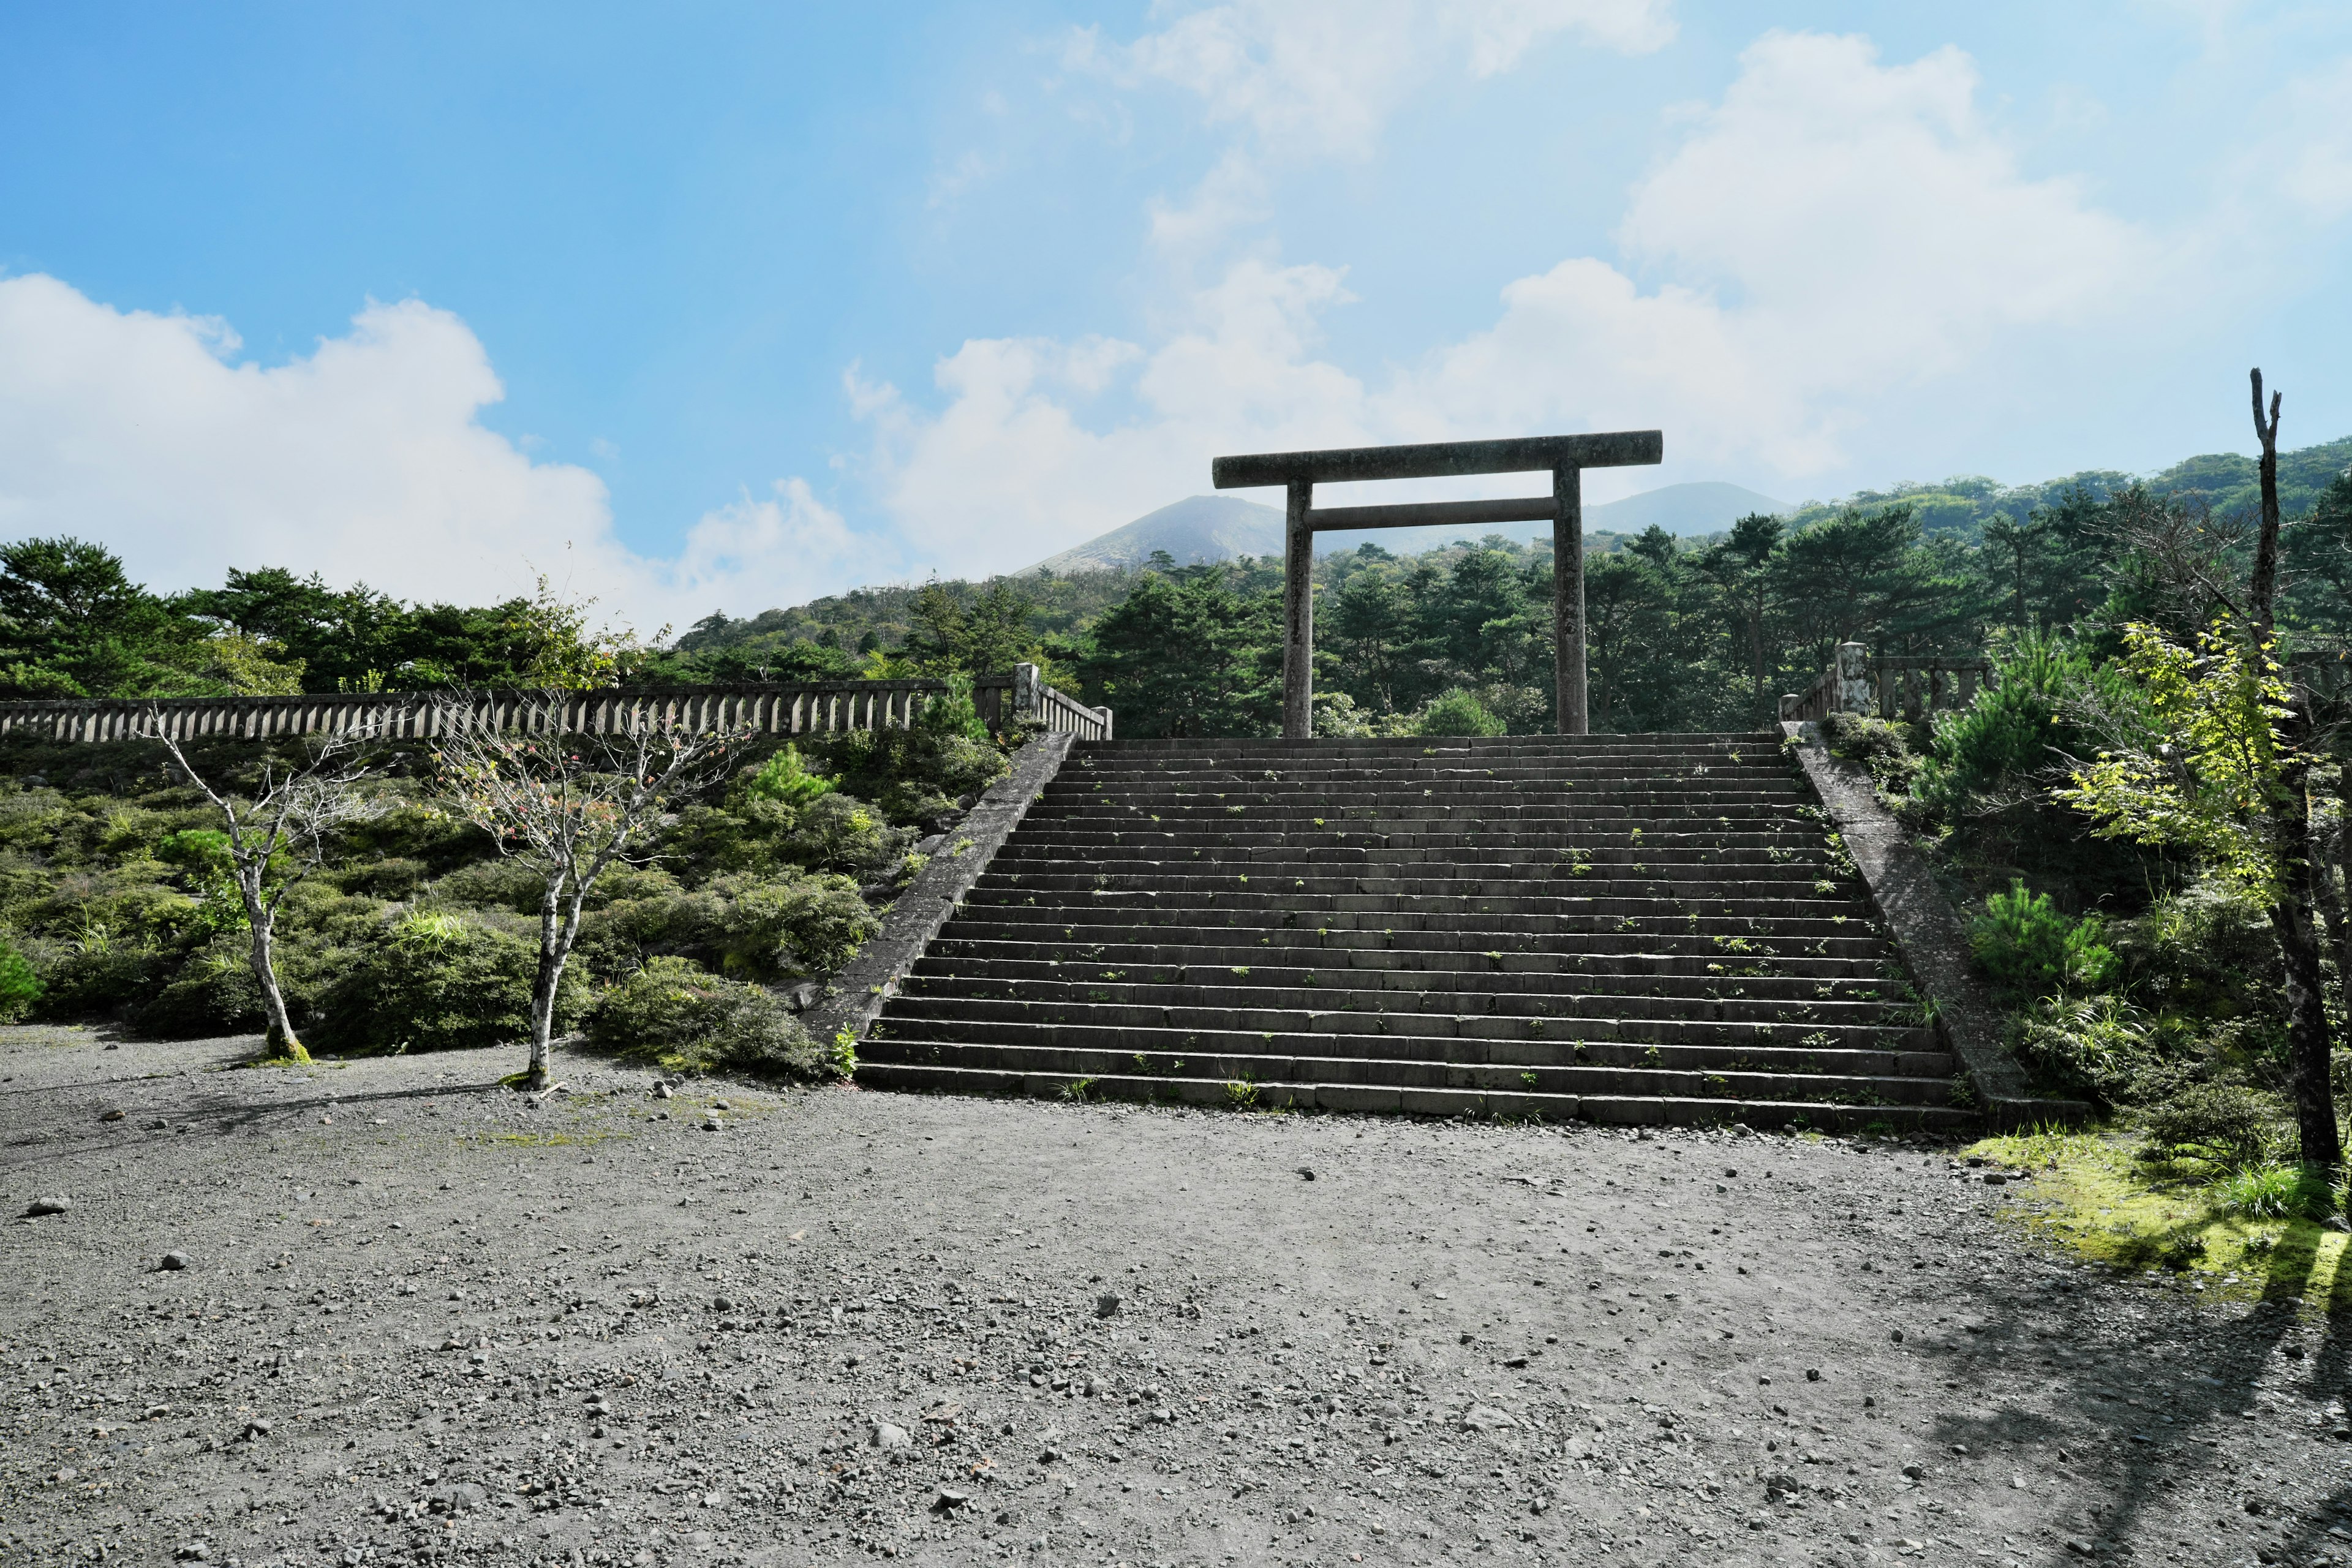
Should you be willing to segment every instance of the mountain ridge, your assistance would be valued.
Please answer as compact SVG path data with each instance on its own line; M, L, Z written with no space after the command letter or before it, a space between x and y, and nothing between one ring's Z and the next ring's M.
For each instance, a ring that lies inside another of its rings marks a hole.
M1157 550L1164 550L1181 565L1281 554L1285 516L1280 509L1230 495L1196 495L1183 499L1010 574L1025 577L1045 570L1057 574L1144 564ZM1727 482L1699 481L1667 486L1585 509L1587 531L1637 534L1654 524L1679 535L1717 532L1748 512L1787 513L1791 505ZM1342 553L1371 541L1398 553L1418 553L1450 541L1496 534L1517 541L1549 539L1551 524L1537 522L1447 528L1339 531L1318 536L1317 554Z

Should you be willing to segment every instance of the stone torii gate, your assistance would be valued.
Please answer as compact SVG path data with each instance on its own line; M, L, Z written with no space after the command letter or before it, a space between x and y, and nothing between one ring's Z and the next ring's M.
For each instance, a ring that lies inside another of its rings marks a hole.
M1219 489L1281 486L1286 489L1284 737L1300 741L1312 738L1312 539L1318 531L1545 521L1553 522L1557 731L1564 734L1588 733L1581 471L1584 468L1657 464L1663 459L1663 433L1654 430L1221 457L1213 461L1213 484ZM1311 503L1316 484L1533 471L1550 470L1553 494L1544 497L1317 509Z

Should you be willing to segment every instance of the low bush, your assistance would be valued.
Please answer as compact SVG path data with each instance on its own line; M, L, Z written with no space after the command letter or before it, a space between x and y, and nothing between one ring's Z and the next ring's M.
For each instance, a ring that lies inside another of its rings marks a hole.
M828 1057L779 998L763 988L710 974L686 959L658 958L600 995L587 1016L586 1030L591 1044L625 1059L643 1061L680 1072L739 1071L762 1077L814 1079L830 1074Z
M898 859L910 836L891 826L880 810L844 793L832 793L819 798L799 813L796 824L776 842L778 853L785 861L820 870L874 871Z
M2256 1219L2303 1217L2320 1221L2337 1212L2336 1194L2326 1172L2318 1168L2283 1163L2254 1167L2237 1172L2215 1185L2215 1195L2221 1207L2231 1213Z
M835 782L808 771L797 748L789 743L759 766L741 774L730 793L737 801L757 799L795 807L803 806L836 788Z
M2283 1120L2283 1108L2273 1097L2239 1085L2211 1083L2190 1086L2150 1109L2147 1117L2147 1151L2160 1160L2197 1159L2224 1172L2244 1172L2270 1164L2293 1139Z
M837 971L880 927L880 920L862 900L854 879L836 874L814 873L774 881L730 876L713 881L709 890L722 904L717 921L719 942L730 971L740 969L755 978Z
M140 1033L161 1039L193 1039L258 1031L266 1023L261 987L252 970L248 934L241 931L215 938L181 963L168 982L135 1010L131 1021Z
M155 989L176 958L148 943L113 940L100 927L78 941L26 945L44 988L30 1014L45 1020L124 1016Z
M0 936L0 1022L13 1022L22 1017L38 1003L45 990L45 982L15 943Z
M2032 894L2018 879L2008 891L1993 893L1969 930L1970 948L1979 964L2001 987L2024 996L2039 996L2063 990L2097 990L2114 976L2119 965L2115 952L2104 942L2105 923L2095 913L2075 920L2053 908L2047 895Z
M1506 721L1496 714L1475 694L1461 689L1454 689L1431 700L1413 719L1413 732L1425 737L1464 737L1501 735L1506 732Z
M316 1047L342 1054L390 1054L491 1047L529 1038L530 1002L538 965L537 946L528 940L467 918L446 912L412 914L397 924L319 994L318 1006L322 1016L306 1033ZM568 968L557 998L556 1028L561 1033L573 1026L589 996L574 965Z
M2133 1103L2162 1089L2182 1068L2166 1052L2164 1037L2146 1013L2118 996L2043 997L2016 1021L2017 1051L2053 1088L2111 1103Z

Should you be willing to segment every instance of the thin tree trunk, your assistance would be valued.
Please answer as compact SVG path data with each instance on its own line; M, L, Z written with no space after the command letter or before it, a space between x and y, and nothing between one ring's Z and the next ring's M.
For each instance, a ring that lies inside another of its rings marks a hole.
M551 1044L553 1010L567 952L562 941L559 881L551 881L543 895L539 962L534 982L531 1009L531 1037L526 1082L531 1089L545 1089L551 1081Z
M2346 912L2347 904L2352 904L2352 763L2345 763L2338 769L2338 816L2335 845L2338 869L2342 879L2342 889L2328 913L2337 957L2339 994L2343 1001L2347 1034L2352 1034L2352 915ZM2327 876L2324 870L2318 874L2324 882Z
M2281 947L2287 1016L2290 1070L2298 1123L2300 1158L2305 1164L2334 1169L2342 1164L2342 1151L2330 1084L2330 1040L2326 1019L2319 941L2313 924L2309 895L2315 868L2312 858L2305 780L2299 767L2286 781L2288 799L2280 806L2281 893L2270 914Z
M274 968L274 909L246 886L241 877L238 883L248 918L250 932L250 964L263 996L266 1024L265 1057L308 1063L311 1058L294 1030Z

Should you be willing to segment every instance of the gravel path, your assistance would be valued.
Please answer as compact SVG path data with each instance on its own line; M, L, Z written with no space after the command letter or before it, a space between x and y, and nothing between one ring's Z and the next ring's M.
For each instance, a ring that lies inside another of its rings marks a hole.
M929 1563L1853 1563L2352 1562L2341 1342L2288 1307L2215 1303L2046 1261L1999 1214L2024 1188L1969 1183L1941 1148L1760 1136L1442 1124L699 1086L660 1100L648 1077L564 1057L570 1090L541 1105L494 1084L509 1053L230 1072L251 1041L110 1044L92 1031L0 1030L0 1211L65 1200L65 1213L0 1220L0 1562L800 1563L875 1553Z

